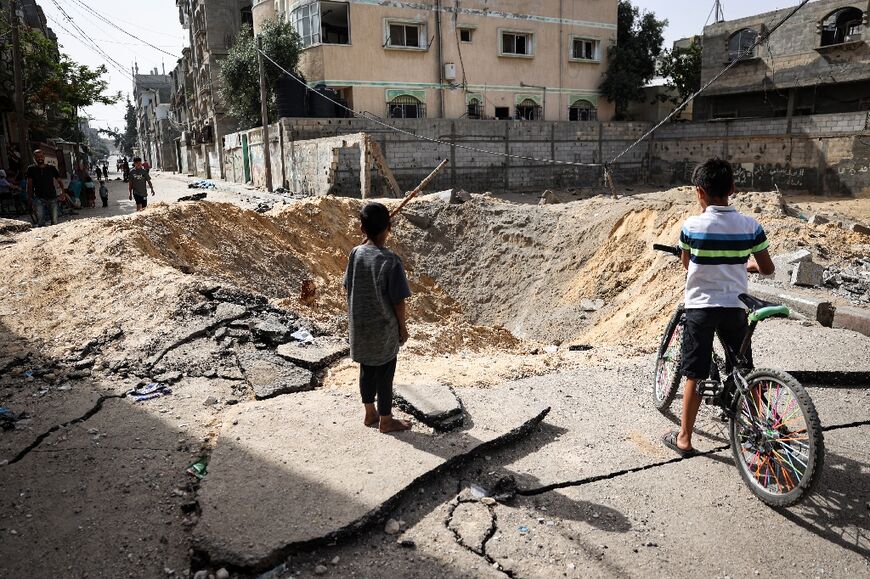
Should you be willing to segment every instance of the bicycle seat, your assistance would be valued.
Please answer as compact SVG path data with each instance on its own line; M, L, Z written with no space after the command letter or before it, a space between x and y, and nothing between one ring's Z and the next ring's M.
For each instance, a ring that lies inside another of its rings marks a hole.
M772 317L788 317L790 313L789 308L781 304L771 302L754 297L748 294L741 294L737 297L749 308L750 312L748 317L750 322L757 322Z

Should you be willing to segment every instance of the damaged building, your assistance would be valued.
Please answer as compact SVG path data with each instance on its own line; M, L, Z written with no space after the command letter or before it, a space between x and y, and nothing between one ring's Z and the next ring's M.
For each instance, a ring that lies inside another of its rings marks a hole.
M298 68L310 86L326 85L352 108L386 118L492 119L606 121L614 115L614 105L599 97L599 90L607 65L607 48L617 41L617 0L570 0L562 2L489 2L482 0L449 3L436 0L418 2L312 1L275 0L273 13L292 22L305 47ZM271 5L258 2L258 21L273 14Z
M869 1L821 0L808 3L769 38L752 48L758 38L765 38L770 27L791 12L790 8L735 20L720 22L705 27L703 37L702 84L707 82L731 62L738 61L726 74L704 92L695 102L695 120L704 120L751 117L787 117L820 114L847 113L870 110L870 47L867 43Z
M174 143L175 135L177 131L173 125L170 113L171 79L168 75L159 73L155 67L149 74L140 74L137 66L134 70L134 97L137 115L137 125L139 141L135 152L155 168L167 171L174 171L178 170Z

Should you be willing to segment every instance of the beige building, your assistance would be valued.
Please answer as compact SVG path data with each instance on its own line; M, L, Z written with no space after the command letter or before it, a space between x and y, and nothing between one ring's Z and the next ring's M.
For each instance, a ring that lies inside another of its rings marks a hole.
M537 120L611 120L615 106L599 96L599 89L607 64L607 48L616 42L618 0L427 0L378 2L374 0L274 0L276 14L292 22L306 46L298 67L311 87L322 83L339 92L352 108L382 117L399 118L493 118Z

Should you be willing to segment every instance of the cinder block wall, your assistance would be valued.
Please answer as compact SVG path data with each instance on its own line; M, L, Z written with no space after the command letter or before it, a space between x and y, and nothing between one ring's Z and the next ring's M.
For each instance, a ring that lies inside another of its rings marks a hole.
M382 150L402 190L411 190L445 157L450 163L427 188L434 190L456 187L472 191L541 190L547 188L598 187L602 185L602 167L553 164L547 160L594 165L611 160L650 129L649 123L613 122L531 122L455 120L390 120L401 133L362 119L284 119L271 127L273 183L311 194L360 195L360 151L358 145L359 133L365 132ZM831 115L668 124L624 155L612 168L616 183L670 186L688 183L695 164L715 155L733 162L740 188L762 190L804 190L815 194L870 195L870 112ZM243 173L238 133L226 138L226 178L241 182ZM262 159L260 128L247 132L255 186L263 184L254 165ZM372 171L374 194L385 191ZM523 158L504 157L509 153Z

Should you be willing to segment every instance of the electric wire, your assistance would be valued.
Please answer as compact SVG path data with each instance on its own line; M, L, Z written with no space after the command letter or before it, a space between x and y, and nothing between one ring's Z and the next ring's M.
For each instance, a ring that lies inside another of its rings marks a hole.
M177 59L181 57L177 55L167 51L139 37L120 27L110 20L106 18L101 14L90 6L81 0L71 0L76 4L77 4L104 22L115 28L130 37L162 53ZM55 4L56 0L52 0Z
M642 136L623 151L611 159L605 166L610 166L639 144L650 136L662 126L669 121L699 95L708 88L732 68L742 59L753 52L761 43L766 41L773 33L800 10L804 6L810 1L808 0L802 0L802 2L796 6L782 19L775 25L767 31L758 35L752 45L748 46L743 50L724 68L699 89L688 97L660 122L653 127Z
M74 21L55 0L52 1L64 17L78 33L73 32L67 28L57 20L49 15L45 15L60 28L72 37L80 41L87 48L99 56L105 59L107 63L111 65L115 68L123 75L132 80L133 76L126 68L126 67L111 57L94 42Z

